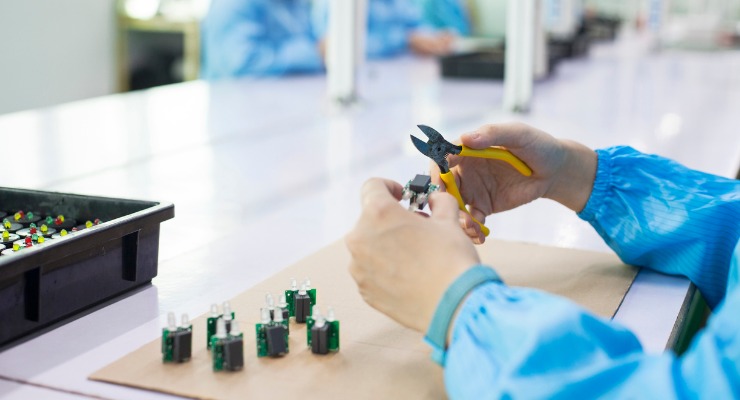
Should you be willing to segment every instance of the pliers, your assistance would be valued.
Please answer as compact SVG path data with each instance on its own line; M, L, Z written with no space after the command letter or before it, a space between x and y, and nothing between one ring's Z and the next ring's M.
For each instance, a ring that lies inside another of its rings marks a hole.
M500 146L494 146L484 149L472 149L462 145L458 146L446 141L442 135L434 129L425 125L418 125L418 128L427 136L429 140L425 142L411 135L410 136L415 147L423 154L430 158L439 166L440 172L440 176L446 187L446 191L455 197L458 203L459 209L464 212L470 214L462 198L453 175L449 168L447 158L450 154L464 156L503 160L508 163L524 176L531 176L532 170L520 159L514 155L505 148ZM474 218L473 221L477 223L480 227L485 236L489 236L490 230Z

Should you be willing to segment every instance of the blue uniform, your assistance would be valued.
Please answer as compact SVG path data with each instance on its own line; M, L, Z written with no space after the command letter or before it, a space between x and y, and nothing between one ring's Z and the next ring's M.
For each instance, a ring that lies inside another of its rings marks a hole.
M249 75L256 76L278 75L323 71L323 64L311 24L311 4L309 0L214 0L202 25L203 59L203 69L202 76L207 79L217 79Z
M436 29L451 31L461 36L466 36L470 35L470 21L467 8L462 0L414 0L420 6L424 23Z
M597 317L566 299L533 289L508 287L498 282L485 283L472 290L459 311L444 360L446 387L452 399L502 398L700 398L715 399L740 398L740 242L740 182L691 170L665 158L640 153L627 146L598 150L598 169L591 197L579 216L590 223L624 262L670 274L684 275L696 284L714 312L706 328L695 337L691 347L679 357L672 353L645 354L635 335L615 322Z
M427 33L433 31L422 23L420 8L412 0L369 0L367 12L367 31L365 43L367 57L372 59L392 57L407 52L409 47L409 35L413 33ZM328 24L329 0L314 0L314 26L317 37L325 38Z

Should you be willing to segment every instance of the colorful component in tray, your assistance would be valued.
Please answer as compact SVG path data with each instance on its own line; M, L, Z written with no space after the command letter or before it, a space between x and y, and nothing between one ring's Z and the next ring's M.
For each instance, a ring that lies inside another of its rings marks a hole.
M162 359L164 363L182 363L190 360L192 351L192 326L186 313L182 315L179 327L176 322L176 315L171 311L168 315L168 326L162 330Z
M223 313L219 313L218 306L217 304L211 304L211 311L210 315L207 320L207 333L206 337L207 341L207 349L211 349L211 338L216 334L217 324L218 320L223 319L226 325L226 329L230 328L231 321L235 319L235 313L231 310L230 303L227 301L223 303Z
M33 223L31 223L29 227L29 232L32 234L37 234L38 230L37 226Z
M316 289L311 289L311 282L309 278L305 278L300 290L297 287L297 282L295 278L291 278L291 288L285 291L286 302L291 316L296 318L296 322L305 323L307 316L311 315L311 307L316 304L316 298L317 294ZM300 307L300 312L296 309Z
M277 357L285 355L289 352L289 333L288 329L289 321L282 318L283 314L279 312L274 313L272 319L270 316L269 308L260 308L261 318L261 322L255 325L257 353L257 357Z
M339 322L335 317L333 308L328 306L326 318L321 313L318 306L314 306L312 316L307 319L307 344L313 354L326 354L339 351L339 335L340 329Z
M19 220L23 219L24 215L23 211L17 211L14 215L14 219L17 221L21 221Z
M228 329L224 318L218 318L216 325L216 333L211 339L212 367L214 371L238 371L243 369L244 363L243 338L243 334L240 329L237 321L232 321Z
M42 224L40 228L42 234L47 234L47 233L49 230L48 226L46 224Z
M85 227L87 228L91 228L93 226L93 222L89 220L88 219L85 223Z

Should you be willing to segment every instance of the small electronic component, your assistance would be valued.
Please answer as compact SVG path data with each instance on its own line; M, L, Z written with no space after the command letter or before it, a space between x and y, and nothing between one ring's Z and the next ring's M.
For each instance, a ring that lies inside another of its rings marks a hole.
M290 317L296 317L296 299L300 290L298 288L296 278L291 278L291 288L285 291L285 296ZM317 291L315 288L311 288L311 282L309 278L305 278L301 288L305 288L306 293L310 299L310 305L308 311L305 315L310 315L311 307L316 304L317 295ZM296 322L305 322L305 320L301 321Z
M439 190L439 186L431 183L431 176L418 174L414 178L407 183L404 188L402 194L402 199L409 201L409 211L422 210L427 204L429 195L434 192Z
M317 354L327 354L330 352L338 352L340 345L339 339L340 335L340 327L339 322L335 317L333 308L328 307L326 318L321 313L318 306L314 306L312 316L307 319L307 344L311 349L312 353Z
M182 363L190 360L192 351L192 326L186 313L182 315L179 327L176 322L176 315L171 311L168 315L168 326L162 329L162 359L164 363Z
M260 308L261 318L261 322L255 325L257 353L257 357L278 357L289 353L289 338L288 327L289 321L282 318L283 314L279 312L274 313L274 317L270 319L270 314L268 308Z
M285 294L281 294L280 297L278 304L278 308L281 310L282 314L283 320L288 321L290 317L290 312L288 306L287 300Z
M287 308L287 304L283 293L280 297L280 304L277 308L274 301L274 298L270 292L265 295L266 307L268 309L270 318L273 320L275 319L275 313L281 313L281 320L288 321L289 319L289 312ZM289 324L285 324L287 329L289 334Z
M298 323L305 323L307 319L311 314L311 309L312 305L310 296L308 294L305 284L302 284L301 288L295 296L295 303L294 307L295 317L295 321Z
M216 324L216 333L211 339L211 345L213 365L213 371L239 371L244 367L243 334L240 329L237 321L231 321L231 330L227 330L226 321L222 318L218 318Z
M227 301L223 303L223 313L219 313L218 304L212 304L210 314L207 320L207 333L206 337L207 341L207 349L211 349L211 338L215 335L217 328L217 321L223 317L227 333L230 328L231 321L235 320L235 313L231 310L230 303Z

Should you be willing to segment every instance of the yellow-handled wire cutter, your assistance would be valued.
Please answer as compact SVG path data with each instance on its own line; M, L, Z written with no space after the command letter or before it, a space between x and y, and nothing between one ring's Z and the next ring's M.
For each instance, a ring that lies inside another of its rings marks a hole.
M458 203L459 209L464 212L470 214L462 198L453 175L449 168L447 157L451 154L455 155L502 160L508 163L520 173L525 176L531 176L532 170L520 159L514 155L505 148L500 146L494 146L483 149L473 149L460 145L455 145L445 140L441 134L431 127L424 125L418 125L418 128L427 136L429 140L425 142L411 135L410 136L415 147L423 154L430 158L439 166L440 172L440 176L446 187L446 191L455 197ZM485 236L489 236L490 230L480 222L473 218L473 219L480 227Z

